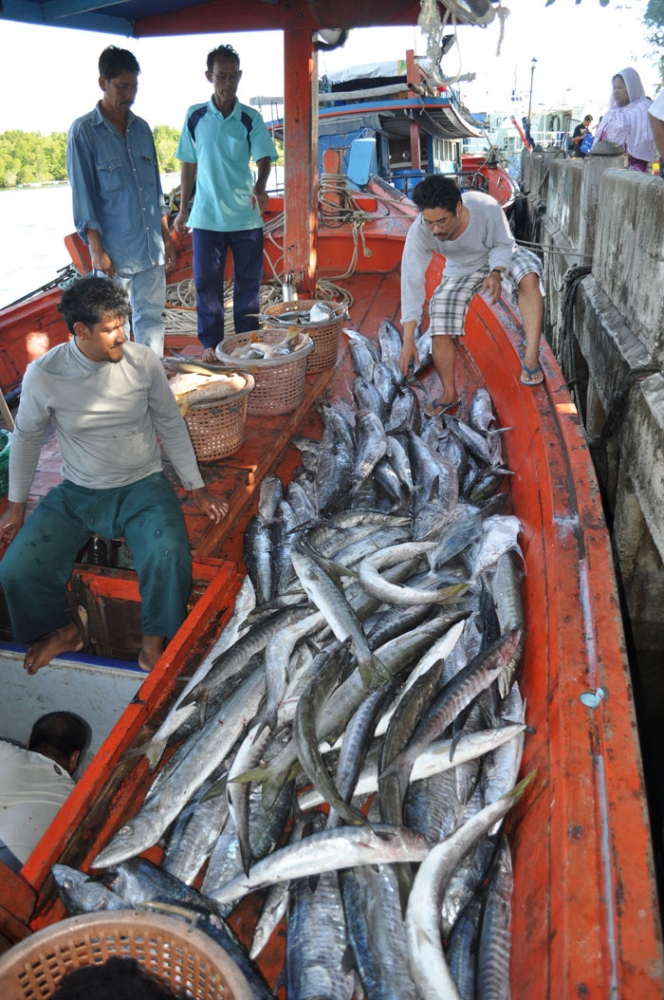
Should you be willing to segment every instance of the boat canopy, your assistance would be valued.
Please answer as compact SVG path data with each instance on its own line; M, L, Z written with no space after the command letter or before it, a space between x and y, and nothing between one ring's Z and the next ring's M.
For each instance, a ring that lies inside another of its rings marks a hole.
M356 0L323 0L315 4L307 0L208 0L202 3L194 0L73 0L4 0L0 6L0 19L73 28L138 37L263 30L295 30L348 29L356 27L413 25L417 23L421 8L419 0L365 0L359 5ZM448 0L459 22L476 23L474 11L490 10L497 0Z

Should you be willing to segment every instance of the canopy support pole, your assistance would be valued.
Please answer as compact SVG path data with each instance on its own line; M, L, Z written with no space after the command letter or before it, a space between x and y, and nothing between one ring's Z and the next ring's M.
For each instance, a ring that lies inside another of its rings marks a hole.
M417 121L410 121L410 137L411 169L416 170L421 170L420 130ZM415 52L411 49L406 52L406 61L407 83L420 84L420 77L419 68L415 60Z
M284 67L285 206L284 241L284 276L293 272L295 284L303 297L314 297L317 283L318 109L317 57L313 47L313 36L310 30L285 30L284 35Z

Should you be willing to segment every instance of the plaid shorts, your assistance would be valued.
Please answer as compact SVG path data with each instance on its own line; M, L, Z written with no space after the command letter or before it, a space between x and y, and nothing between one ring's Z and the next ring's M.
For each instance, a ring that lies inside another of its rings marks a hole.
M470 300L480 289L491 268L487 266L468 275L456 278L443 276L441 283L435 291L430 301L430 327L432 335L463 336L464 326ZM511 294L515 293L521 280L529 273L537 273L540 280L540 289L543 293L542 278L543 274L541 262L535 254L525 248L517 247L513 254L511 263L504 276L504 283Z

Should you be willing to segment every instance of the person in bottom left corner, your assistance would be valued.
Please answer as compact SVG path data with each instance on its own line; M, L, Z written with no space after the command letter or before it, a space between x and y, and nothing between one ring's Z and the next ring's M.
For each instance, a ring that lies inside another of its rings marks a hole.
M73 777L88 739L88 726L79 716L66 711L57 711L41 716L33 725L26 749L0 739L0 860L14 871L20 870L69 795L75 784Z
M139 581L143 633L138 666L149 672L184 620L191 584L191 557L181 505L163 473L159 436L176 472L198 509L217 524L227 514L227 505L206 491L189 434L157 355L146 345L126 342L125 325L130 311L126 291L107 277L85 277L64 290L59 308L73 337L27 366L9 461L9 508L0 519L0 545L10 545L0 564L0 580L8 606L15 642L29 644L24 667L32 674L63 652L81 650L83 639L69 609L65 591L78 552L93 535L124 537L133 555ZM49 492L26 521L26 504L49 422L55 427L62 462L63 482Z

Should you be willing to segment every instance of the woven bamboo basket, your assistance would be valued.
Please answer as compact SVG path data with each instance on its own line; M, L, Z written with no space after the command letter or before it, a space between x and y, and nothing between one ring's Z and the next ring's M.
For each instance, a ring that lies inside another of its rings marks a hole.
M246 381L243 389L222 398L203 398L201 402L192 404L184 418L199 462L203 463L216 461L235 453L241 448L244 442L248 399L254 388L254 377L248 372L238 372ZM203 389L200 394L204 397L211 390Z
M315 347L311 340L302 348L287 355L274 358L260 359L240 359L230 356L233 350L248 343L257 331L252 331L226 337L217 350L217 355L222 362L229 365L241 363L243 371L251 372L254 378L255 386L249 397L246 411L251 415L277 415L291 412L298 407L304 398L305 382L307 370L307 360ZM266 328L259 331L260 339L268 343L276 343L283 339L285 332L284 328L272 329Z
M184 921L171 916L126 910L116 913L102 912L73 917L31 935L0 958L0 997L4 1000L44 1000L51 997L66 974L83 966L103 963L112 956L135 959L147 972L158 977L174 990L198 1000L251 1000L252 993L243 974L225 951L206 934Z
M345 308L341 303L325 302L334 309L335 317L328 322L324 321L316 323L303 323L298 325L309 332L314 342L314 349L307 362L307 373L318 373L334 367L337 359L342 326L346 312ZM317 304L317 300L298 300L273 304L265 309L265 315L279 318L281 314L300 310L307 311Z

